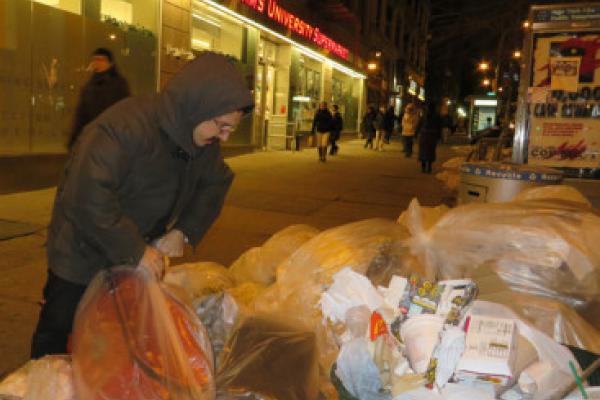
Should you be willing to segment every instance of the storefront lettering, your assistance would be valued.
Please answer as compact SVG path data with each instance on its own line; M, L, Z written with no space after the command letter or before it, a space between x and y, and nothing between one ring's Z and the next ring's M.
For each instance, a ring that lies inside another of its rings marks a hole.
M265 0L241 0L242 3L256 10L261 13L264 12L265 4Z
M320 31L319 28L314 27L297 16L280 6L276 0L268 0L267 7L267 16L274 21L299 35L314 43L318 46L329 51L339 57L347 60L349 56L349 50ZM248 6L263 14L265 7L265 0L241 0L243 4Z

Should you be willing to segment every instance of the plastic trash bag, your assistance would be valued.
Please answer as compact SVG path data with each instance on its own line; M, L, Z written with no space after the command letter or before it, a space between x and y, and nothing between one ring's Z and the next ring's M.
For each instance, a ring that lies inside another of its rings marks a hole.
M467 157L453 157L446 161L442 165L442 172L440 172L435 175L436 179L442 181L449 190L453 191L457 190L460 184L460 167L465 161Z
M375 285L387 283L393 274L402 275L402 257L409 251L401 242L408 237L408 231L403 227L388 220L380 219L369 219L341 226L324 231L307 242L277 267L277 283L268 290L266 296L259 298L267 310L284 308L298 314L305 315L313 314L316 305L324 288L331 284L333 275L343 268L348 267L368 277Z
M435 225L450 209L450 208L445 205L439 205L434 207L420 206L420 219L423 229L429 229ZM397 223L403 225L408 231L410 228L410 223L408 210L404 210L398 218Z
M268 285L274 282L276 270L277 266L307 241L318 234L319 230L307 225L291 225L273 235L260 247L253 247L241 255L230 267L231 275L237 284L248 282L252 282L264 285Z
M231 295L226 292L222 292L209 295L195 302L194 307L196 313L207 330L213 348L214 354L217 360L219 355L223 349L226 341L238 317L239 307Z
M190 263L174 266L169 268L163 280L166 283L179 286L185 289L192 299L200 298L204 296L223 291L223 290L234 286L234 282L227 268L217 263L211 262L200 262L196 263Z
M536 186L525 189L516 195L513 200L515 201L538 200L546 200L550 199L559 200L570 202L579 203L582 207L590 209L592 208L591 204L587 198L576 189L574 187L566 185L548 185L544 186Z
M0 383L0 398L27 400L40 400L44 399L61 400L76 400L73 379L70 357L65 355L49 355L36 360L30 360L22 367L10 375Z
M600 233L600 217L579 203L552 199L517 201L498 203L470 204L451 209L430 229L425 228L418 202L414 198L408 209L407 223L413 236L409 241L412 253L419 258L428 273L442 279L469 278L475 269L487 264L514 290L558 299L572 306L581 306L600 297L600 247L596 244Z
M600 354L600 331L589 323L570 307L556 300L507 290L502 292L491 294L480 293L479 299L492 301L509 307L525 320L547 335L553 338L556 342L569 345Z
M220 365L217 375L217 386L219 390L219 398L247 398L255 394L263 399L316 400L318 395L318 369L315 333L283 316L269 315L255 315L244 320L234 329L221 356Z
M350 394L362 400L391 400L391 393L383 391L380 376L380 372L371 355L368 349L369 343L366 338L354 338L343 344L338 358L335 372L338 377Z
M123 268L114 268L99 273L89 286L78 308L73 329L73 370L76 390L79 400L115 400L214 399L213 355L206 331L192 310L180 302L143 269Z

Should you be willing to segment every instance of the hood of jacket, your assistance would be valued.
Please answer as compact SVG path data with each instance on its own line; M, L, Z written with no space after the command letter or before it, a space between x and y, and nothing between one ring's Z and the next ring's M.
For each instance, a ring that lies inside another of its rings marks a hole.
M236 68L231 60L225 56L212 53L203 53L180 70L167 84L158 96L158 117L161 128L180 148L193 157L199 152L200 148L194 144L192 135L195 127L200 123L225 114L239 110L250 110L254 105L254 98L241 74Z

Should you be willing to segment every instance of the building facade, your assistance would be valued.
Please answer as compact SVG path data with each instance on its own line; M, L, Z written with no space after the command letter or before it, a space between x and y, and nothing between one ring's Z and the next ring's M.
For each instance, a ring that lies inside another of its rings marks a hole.
M256 98L256 109L252 117L245 119L227 146L282 149L289 148L294 134L310 132L313 115L321 101L339 105L347 132L357 132L366 105L395 104L399 108L402 103L423 94L429 0L79 0L20 0L0 2L0 49L0 156L13 156L66 153L66 145L81 87L89 77L88 65L91 52L99 46L113 50L118 68L128 81L134 95L152 94L186 63L203 51L216 51L230 56L245 77ZM367 66L374 60L378 67L372 71Z
M106 47L112 50L121 73L127 77L133 94L147 94L155 91L156 85L159 3L154 1L134 0L126 2L118 0L0 0L0 97L0 155L7 156L34 154L64 154L80 89L89 77L88 67L92 51L98 47Z

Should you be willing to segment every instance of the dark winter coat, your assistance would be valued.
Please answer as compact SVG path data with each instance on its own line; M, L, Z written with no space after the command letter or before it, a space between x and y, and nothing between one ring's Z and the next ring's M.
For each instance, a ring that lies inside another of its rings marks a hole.
M114 64L109 70L99 73L94 73L90 79L82 88L80 95L79 103L76 110L74 121L68 145L70 150L85 126L112 105L130 95L129 87L127 82L118 72Z
M428 161L432 162L436 160L436 146L441 137L442 119L438 113L428 113L424 118L424 120L420 121L417 129L417 133L419 142L419 161Z
M383 120L383 129L387 132L392 132L394 128L396 117L393 108L388 108L388 109L384 115Z
M379 110L376 114L374 122L375 129L378 130L384 130L384 116L382 112L380 111Z
M340 138L342 129L343 129L343 120L340 113L336 111L333 115L331 127L331 134L334 140L336 140Z
M370 136L375 134L376 127L375 126L375 121L377 114L373 112L368 112L363 116L362 125L362 130L365 135Z
M323 133L330 132L332 127L332 120L333 118L331 112L327 109L319 109L315 115L313 120L312 129L312 133L316 132Z
M172 228L180 229L193 245L197 244L220 213L226 194L234 176L222 158L218 141L202 147L195 146L191 132L201 122L253 105L253 97L235 68L225 57L208 52L192 61L170 80L161 93L149 98L130 98L116 104L87 126L71 152L57 191L47 243L49 269L60 277L74 283L87 284L100 269L120 264L137 265L143 254L147 243Z

